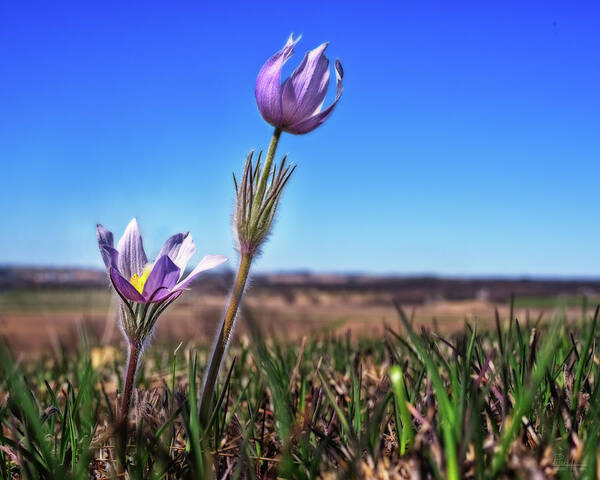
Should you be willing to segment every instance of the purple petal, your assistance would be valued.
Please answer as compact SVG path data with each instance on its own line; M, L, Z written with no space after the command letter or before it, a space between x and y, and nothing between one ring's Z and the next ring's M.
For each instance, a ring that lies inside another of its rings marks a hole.
M305 120L319 110L325 98L329 82L329 61L323 54L329 44L325 43L306 53L301 63L283 85L282 102L283 122L284 126L295 124Z
M112 281L113 285L118 292L126 298L135 302L142 303L146 303L143 297L133 286L129 281L122 277L120 273L114 268L109 268L109 274Z
M180 270L167 255L163 255L156 261L150 274L144 286L143 292L143 296L148 302L152 296L152 302L158 301L166 297L176 284L180 276ZM160 289L160 292L156 292Z
M144 251L143 244L136 219L134 218L129 223L122 238L118 241L117 249L119 253L119 270L126 278L130 278L135 274L141 275L144 267L148 262L146 255Z
M104 227L100 224L97 224L97 238L99 246L106 245L113 246L114 238L113 233Z
M226 257L219 255L208 255L204 257L199 263L186 278L186 279L178 283L172 290L178 290L186 288L192 280L202 272L216 267L227 261Z
M337 84L337 90L336 97L333 103L325 109L300 122L290 126L286 126L285 130L290 133L299 134L305 134L315 129L327 120L340 98L342 91L343 70L340 62L336 58L335 65Z
M103 260L107 269L111 267L116 268L118 267L118 252L113 247L114 238L112 233L100 224L97 224L97 238L100 251Z
M172 236L165 242L158 255L159 259L162 255L167 255L180 270L180 276L183 274L190 258L195 252L195 246L191 235L188 231L187 233L179 233Z
M111 268L118 269L118 262L119 254L117 250L111 246L107 244L103 245L100 245L100 252L105 265L107 269Z
M294 40L291 34L283 48L267 60L259 72L257 78L255 86L255 95L259 111L265 120L273 126L280 126L282 119L282 100L281 71L283 66L293 53L293 48L300 38Z
M172 301L172 300L176 300L183 292L182 290L178 290L178 291L171 292L169 300Z
M159 299L159 294L156 295L154 301L153 299L153 303L155 303L159 301L163 301L168 302L176 300L183 292L183 290L177 290L173 291L164 293L160 293L160 297Z

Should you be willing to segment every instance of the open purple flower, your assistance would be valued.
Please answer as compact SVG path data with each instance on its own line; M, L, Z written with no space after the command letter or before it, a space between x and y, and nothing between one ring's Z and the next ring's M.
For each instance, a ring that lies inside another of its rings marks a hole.
M206 255L185 279L181 279L188 262L196 250L190 233L176 233L166 241L159 253L157 259L154 263L149 263L144 250L142 240L136 220L132 219L115 249L113 243L114 239L113 234L101 225L97 224L97 235L100 252L109 274L113 286L122 299L141 304L159 303L178 297L194 278L202 272L218 266L228 259L220 255Z
M343 69L338 59L335 60L335 70L337 82L337 93L334 102L326 108L322 109L329 83L329 61L324 54L327 47L327 42L307 53L300 64L286 81L281 83L281 71L284 64L293 55L293 48L300 38L294 40L292 34L283 48L268 59L258 74L255 87L255 94L258 107L261 114L266 121L275 127L287 132L295 134L304 134L313 130L327 120L341 96L342 90Z

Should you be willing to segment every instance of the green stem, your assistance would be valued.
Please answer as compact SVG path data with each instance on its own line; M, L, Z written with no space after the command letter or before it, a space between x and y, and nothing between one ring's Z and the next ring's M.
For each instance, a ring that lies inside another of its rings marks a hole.
M253 258L251 253L241 251L240 263L229 304L224 317L219 334L215 343L206 374L200 404L200 421L204 428L210 417L210 408L212 404L215 387L221 365L228 343L235 319L244 291ZM258 212L264 196L282 129L275 128L267 153L259 184L253 201L252 212Z
M263 170L252 208L254 212L258 211L258 207L262 202L268 179L280 136L281 134L281 129L275 128L267 153Z
M215 387L222 360L226 350L238 308L240 304L248 277L252 261L252 256L243 252L240 262L229 304L225 314L217 340L215 344L205 378L200 407L200 418L202 426L206 428L206 423L210 417L210 409L212 402Z

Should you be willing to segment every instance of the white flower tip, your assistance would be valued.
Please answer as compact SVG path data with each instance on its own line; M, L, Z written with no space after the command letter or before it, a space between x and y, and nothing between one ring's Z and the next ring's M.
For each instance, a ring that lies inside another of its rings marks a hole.
M300 40L302 38L302 34L298 35L298 37L294 39L294 33L291 33L287 41L286 42L285 47L291 46L295 46Z
M209 270L218 266L227 261L227 258L221 255L205 255L198 264L186 278L185 280L181 281L175 286L173 290L176 290L186 288L194 278L202 272Z
M228 261L228 258L224 256L216 254L210 254L212 255L207 255L203 257L200 263L207 269L214 268Z
M128 224L126 228L126 230L131 229L139 229L138 225L137 220L135 217L133 217Z

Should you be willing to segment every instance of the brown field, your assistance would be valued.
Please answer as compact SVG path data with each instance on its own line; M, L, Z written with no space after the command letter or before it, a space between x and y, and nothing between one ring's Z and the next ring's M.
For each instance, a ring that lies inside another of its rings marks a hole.
M584 296L589 297L590 303L598 298L600 282L533 281L527 280L448 280L432 278L389 278L290 274L257 276L245 299L245 312L270 334L293 339L312 332L351 332L356 335L380 335L387 324L397 327L398 318L394 305L395 300L414 316L415 325L426 325L444 332L458 330L467 321L483 328L493 325L496 308L503 319L508 318L511 292L515 294L515 316L523 323L550 318L556 307L564 307L568 318L578 318ZM30 354L45 352L63 347L70 349L77 345L84 330L92 343L108 344L120 339L116 314L116 302L105 287L96 284L104 282L102 277L89 274L87 288L47 282L48 276L41 277L43 281L9 287L0 292L0 333L15 351ZM212 276L192 289L160 319L155 336L160 341L210 342L227 300L231 274ZM247 319L241 319L236 334L243 334Z

